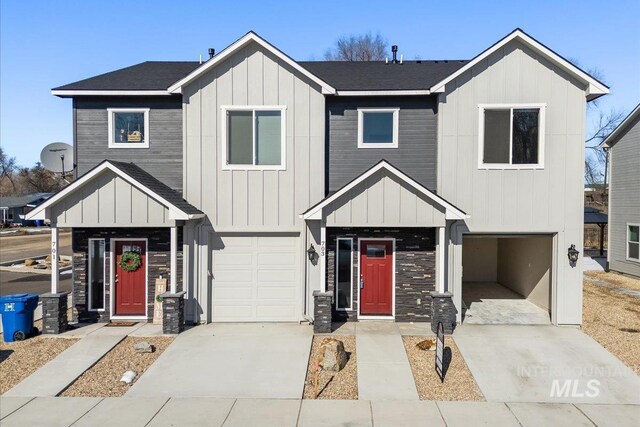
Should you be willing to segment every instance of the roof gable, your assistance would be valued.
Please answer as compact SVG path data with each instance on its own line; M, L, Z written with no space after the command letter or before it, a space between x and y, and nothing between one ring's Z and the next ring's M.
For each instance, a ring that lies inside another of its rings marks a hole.
M607 137L600 145L600 147L606 147L610 148L617 143L619 139L623 136L628 128L633 125L636 119L640 118L640 103L634 109Z

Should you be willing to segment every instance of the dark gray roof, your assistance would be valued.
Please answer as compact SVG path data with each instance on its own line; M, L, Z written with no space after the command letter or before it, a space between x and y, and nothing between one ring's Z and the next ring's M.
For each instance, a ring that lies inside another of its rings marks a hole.
M182 62L166 61L149 61L79 81L55 88L52 90L164 90L174 83L190 73L201 64L197 61L186 61Z
M386 63L382 61L359 62L347 61L321 61L299 62L299 64L333 87L338 90L426 90L463 66L468 61L458 60L444 60L440 61L426 60L417 60L415 61L405 61L401 64Z
M584 224L608 224L608 218L607 214L601 212L598 208L586 207L584 209Z
M29 205L37 206L38 205L53 195L53 193L32 193L27 195L19 196L4 196L0 197L0 207L4 208L8 208L23 207Z
M109 160L104 160L146 187L166 200L173 205L189 215L197 215L204 213L183 199L181 195L135 164L131 163L121 162Z

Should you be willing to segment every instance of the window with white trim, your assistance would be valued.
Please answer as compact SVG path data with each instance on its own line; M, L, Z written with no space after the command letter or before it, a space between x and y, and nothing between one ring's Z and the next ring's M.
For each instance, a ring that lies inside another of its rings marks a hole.
M285 169L285 107L223 107L223 142L223 157L225 161L225 169Z
M640 262L640 224L627 224L627 259Z
M495 168L499 169L506 168L542 168L544 157L544 118L545 106L541 104L524 104L522 105L480 105L480 123L479 167L488 169Z
M89 310L96 311L102 311L105 307L105 274L106 270L105 265L105 239L89 239L88 264L88 290Z
M336 266L335 289L335 299L336 309L341 310L351 310L353 297L353 238L337 238L336 253Z
M358 108L358 148L398 148L399 108Z
M149 108L133 108L111 109L107 109L108 115L108 142L109 148L149 148Z

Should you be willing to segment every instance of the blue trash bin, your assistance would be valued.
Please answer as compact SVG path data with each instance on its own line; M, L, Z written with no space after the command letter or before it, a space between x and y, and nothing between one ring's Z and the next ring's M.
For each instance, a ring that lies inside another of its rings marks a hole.
M21 341L30 336L37 334L37 330L34 326L34 312L37 306L39 298L36 294L14 294L0 297L0 313L2 317L3 337L5 342Z

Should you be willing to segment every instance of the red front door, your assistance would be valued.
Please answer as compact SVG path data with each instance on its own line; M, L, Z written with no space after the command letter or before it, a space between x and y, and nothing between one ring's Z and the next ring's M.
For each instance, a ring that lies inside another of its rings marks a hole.
M115 315L127 315L144 316L146 303L146 245L145 241L131 240L133 241L115 241ZM141 260L141 265L134 271L126 271L120 265L122 254L129 251L139 253Z
M362 241L360 249L360 271L361 275L360 304L360 314L365 315L384 315L388 316L392 315L393 275L393 247L391 241Z

